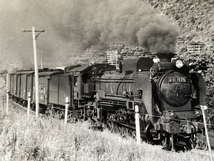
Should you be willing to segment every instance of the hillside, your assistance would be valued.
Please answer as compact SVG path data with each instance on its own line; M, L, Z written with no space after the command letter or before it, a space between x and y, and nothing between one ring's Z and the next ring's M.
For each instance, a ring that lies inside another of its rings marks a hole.
M199 41L205 44L205 47L208 51L212 45L213 46L213 36L214 26L213 28L214 22L213 23L214 15L213 16L214 9L214 1L210 0L170 0L172 1L166 0L161 1L157 0L149 0L152 6L158 10L160 12L176 20L179 25L180 29L180 33L179 38L183 38L185 43L187 44L194 40L195 42Z
M149 2L153 8L154 8L160 13L164 14L173 19L178 23L180 30L176 46L177 54L188 61L197 64L199 70L205 68L202 72L206 80L207 86L207 101L210 106L214 106L214 98L213 96L214 92L213 88L214 84L213 80L214 76L212 71L214 66L213 59L214 61L213 51L214 53L214 14L213 16L214 10L214 1L212 0L153 0L144 0L145 2ZM200 50L191 49L192 45L200 46Z
M157 11L166 15L177 21L178 24L180 29L180 33L179 35L177 44L178 48L178 53L183 54L181 52L186 50L179 50L180 49L187 47L188 44L195 43L200 43L204 45L203 48L203 52L209 53L213 53L214 37L213 30L214 32L214 20L213 22L214 16L213 14L214 10L214 2L211 0L170 0L172 1L166 0L161 1L157 0L149 0L150 4L151 2L152 7L156 8ZM181 39L182 43L178 41Z
M181 56L185 55L184 58L187 59L192 59L191 55L195 56L195 54L200 55L200 57L207 57L207 55L212 57L211 53L212 54L214 50L214 20L213 22L214 17L213 12L214 14L214 2L211 0L142 0L143 2L148 3L160 14L166 15L174 21L176 21L179 26L179 34L177 38L176 49L176 53ZM200 45L199 51L195 52L190 51L189 46L194 44ZM136 46L126 46L125 52L129 53L135 51ZM206 63L213 63L210 61ZM188 55L188 57L185 56Z

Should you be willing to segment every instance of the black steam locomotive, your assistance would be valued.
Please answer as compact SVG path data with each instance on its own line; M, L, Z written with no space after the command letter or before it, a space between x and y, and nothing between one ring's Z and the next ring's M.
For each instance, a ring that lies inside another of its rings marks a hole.
M169 150L180 147L187 149L192 149L196 144L195 134L202 130L200 106L205 105L206 87L205 81L201 75L195 72L191 72L191 68L180 59L172 59L175 55L171 53L158 53L155 60L151 56L134 59L125 60L120 64L118 69L108 64L78 65L66 67L65 70L56 70L44 69L39 71L39 92L40 108L41 112L64 110L65 97L70 97L70 104L69 111L71 115L79 119L92 120L94 127L108 127L111 131L120 133L124 136L128 135L135 136L135 108L139 108L141 137L147 141L154 144L163 144L165 149ZM23 105L27 105L27 93L31 92L32 108L34 108L34 71L17 71L10 74L10 94L13 100Z

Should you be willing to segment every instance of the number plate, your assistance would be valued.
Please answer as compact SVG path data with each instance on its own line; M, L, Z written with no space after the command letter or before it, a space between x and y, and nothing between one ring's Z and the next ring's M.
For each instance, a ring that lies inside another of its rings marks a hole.
M186 77L168 77L168 81L169 83L180 82L186 82Z

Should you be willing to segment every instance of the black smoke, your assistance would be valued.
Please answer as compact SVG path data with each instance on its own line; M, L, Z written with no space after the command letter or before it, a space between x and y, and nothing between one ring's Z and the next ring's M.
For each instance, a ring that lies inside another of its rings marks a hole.
M20 35L23 29L30 29L34 27L37 29L44 29L46 33L41 33L37 39L38 61L42 58L43 60L43 64L50 64L53 66L62 65L68 59L79 55L79 54L92 47L101 50L105 50L117 44L125 44L144 47L150 51L159 52L167 51L168 52L174 51L175 41L178 34L178 25L172 20L166 16L157 13L148 3L137 0L51 0L15 0L9 3L8 1L2 0L0 13L1 17L0 21L1 25L0 28L2 32L0 33L1 55L6 61L15 66L21 66L33 67L33 46L31 33L23 33Z
M159 14L147 4L136 0L131 1L113 0L103 1L91 0L90 2L86 0L78 0L78 2L70 2L71 7L62 18L61 25L65 26L64 30L58 30L58 34L66 41L73 41L78 44L82 49L86 49L93 45L102 46L109 46L120 43L127 44L136 45L144 47L151 51L158 52L170 52L174 51L175 44L176 38L178 34L178 25L172 20L163 15Z

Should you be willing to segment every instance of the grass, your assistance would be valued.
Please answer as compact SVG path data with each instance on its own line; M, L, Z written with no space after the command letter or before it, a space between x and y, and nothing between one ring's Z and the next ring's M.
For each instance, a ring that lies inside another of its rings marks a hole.
M68 124L65 126L63 121L55 119L51 117L45 118L38 118L37 120L33 117L28 118L24 112L13 109L10 108L10 113L7 117L4 112L0 108L0 161L136 161L140 160L149 161L166 161L170 160L178 161L182 160L195 161L205 161L209 160L209 156L203 151L199 153L196 151L192 151L184 153L180 153L168 152L161 149L161 146L154 146L144 143L138 145L134 139L130 138L121 138L119 135L110 133L107 129L102 132L90 130L87 122L72 124Z

